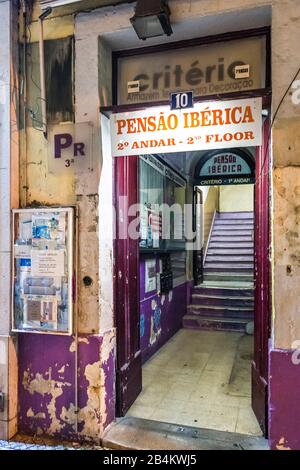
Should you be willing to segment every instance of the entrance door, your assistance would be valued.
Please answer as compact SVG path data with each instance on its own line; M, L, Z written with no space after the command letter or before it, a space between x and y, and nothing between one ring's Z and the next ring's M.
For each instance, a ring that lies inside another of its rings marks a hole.
M196 234L195 236L196 248L193 252L193 270L194 284L197 285L203 283L203 264L202 227L202 207L203 201L202 192L197 186L194 189L193 215L193 230Z
M128 216L128 207L138 202L138 157L132 156L115 158L115 202L117 222L115 253L115 285L116 289L115 298L117 337L117 416L124 416L141 391L142 387L142 368L141 361L140 338L139 297L139 241L128 238L128 225L135 216ZM256 159L255 210L255 309L254 360L252 366L252 408L265 435L267 431L267 406L269 315L269 189L268 129L268 122L265 122L263 132L263 146L257 150ZM201 201L201 195L197 194L196 199Z
M128 209L138 202L138 157L134 156L115 158L115 198L116 220L115 267L115 301L117 336L117 416L124 416L141 391L142 387L142 370L140 344L139 284L139 240L128 236L128 228L136 214L128 215Z
M266 119L263 126L263 145L257 149L256 156L256 173L255 196L255 216L254 223L255 231L254 235L255 241L254 265L255 275L255 312L254 321L255 325L254 332L254 360L252 366L252 407L263 432L267 436L267 414L268 408L267 404L268 390L268 345L270 333L270 321L269 308L270 304L269 293L269 275L270 271L269 248L270 244L269 223L269 154L268 150L269 130L269 124Z

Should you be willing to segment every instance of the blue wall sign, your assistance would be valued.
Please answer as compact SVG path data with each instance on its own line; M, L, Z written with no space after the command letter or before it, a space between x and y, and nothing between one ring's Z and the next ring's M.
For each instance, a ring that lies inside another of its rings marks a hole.
M187 92L183 92L171 93L170 98L170 104L171 110L175 110L193 108L193 94L192 90Z

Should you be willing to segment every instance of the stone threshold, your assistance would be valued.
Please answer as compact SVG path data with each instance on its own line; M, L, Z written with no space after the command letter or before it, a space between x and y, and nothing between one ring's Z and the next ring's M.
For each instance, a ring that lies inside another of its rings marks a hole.
M102 440L103 447L111 449L124 450L232 450L269 450L268 441L262 437L251 436L247 435L214 430L185 426L132 417L119 418L119 419L108 428Z

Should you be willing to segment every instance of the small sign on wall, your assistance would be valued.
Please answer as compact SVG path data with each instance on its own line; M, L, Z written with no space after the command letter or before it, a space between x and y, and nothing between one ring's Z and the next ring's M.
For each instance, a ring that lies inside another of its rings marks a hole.
M128 94L135 93L139 93L140 91L140 81L138 80L134 80L136 81L129 81L127 84L128 90Z
M93 170L94 138L94 129L92 123L88 122L84 123L71 123L56 125L49 128L48 164L49 172L55 174L68 174L75 170L80 170L80 172L87 172Z
M245 65L239 65L235 67L235 79L242 79L249 78L250 76L250 66L249 64Z
M149 259L151 260L146 260L145 265L145 292L147 293L156 290L156 260L154 259Z
M236 184L249 184L255 182L255 164L253 156L249 153L241 149L234 149L231 151L218 151L208 152L208 154L203 156L197 165L195 171L195 178L197 182L197 185L213 185Z

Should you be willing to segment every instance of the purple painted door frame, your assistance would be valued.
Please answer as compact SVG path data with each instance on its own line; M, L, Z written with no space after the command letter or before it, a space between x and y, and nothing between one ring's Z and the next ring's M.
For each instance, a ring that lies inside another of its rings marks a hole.
M128 237L128 226L133 218L128 215L128 207L138 202L138 157L133 155L128 157L118 157L114 159L115 177L115 197L116 221L115 262L114 282L115 288L115 306L117 337L117 370L116 397L117 407L116 412L117 416L124 416L141 391L142 387L142 367L140 343L139 283L139 240L134 240Z
M263 145L257 149L256 156L256 171L255 196L254 243L255 298L254 331L254 359L252 365L252 408L265 435L267 438L268 430L267 424L268 416L268 367L270 327L270 262L269 257L270 237L269 210L270 206L269 201L269 122L267 119L263 125Z

